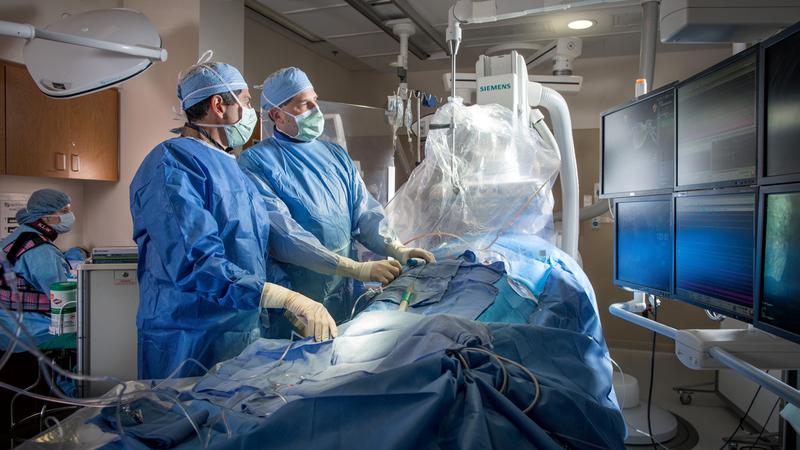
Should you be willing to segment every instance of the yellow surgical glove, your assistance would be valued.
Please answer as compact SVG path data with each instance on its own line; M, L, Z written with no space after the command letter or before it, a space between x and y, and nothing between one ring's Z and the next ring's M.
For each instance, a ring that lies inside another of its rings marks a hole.
M424 260L428 263L436 263L435 257L432 253L424 249L407 247L398 242L393 242L386 246L386 255L398 260L402 264L406 264L409 258L419 258Z
M313 336L317 342L337 337L337 328L335 322L323 305L299 293L272 283L265 283L261 296L261 307L266 308L284 308L298 319L305 326L301 331L304 337Z
M383 260L379 261L359 262L353 260L345 257L340 257L338 263L336 271L337 275L356 279L365 282L380 282L385 285L394 280L401 273L401 265L396 261Z

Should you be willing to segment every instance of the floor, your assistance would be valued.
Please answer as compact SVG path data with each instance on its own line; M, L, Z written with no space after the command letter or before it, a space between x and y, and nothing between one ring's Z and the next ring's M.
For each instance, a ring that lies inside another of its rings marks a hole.
M654 396L655 404L684 418L696 428L699 435L699 441L696 450L718 450L737 425L740 418L726 404L721 398L714 394L695 394L690 405L681 404L679 396L672 388L676 386L680 386L714 381L714 371L695 371L687 368L678 361L673 353L657 353L655 365ZM646 401L648 393L650 368L650 353L643 351L610 349L612 356L625 372L638 378L640 387L642 401Z

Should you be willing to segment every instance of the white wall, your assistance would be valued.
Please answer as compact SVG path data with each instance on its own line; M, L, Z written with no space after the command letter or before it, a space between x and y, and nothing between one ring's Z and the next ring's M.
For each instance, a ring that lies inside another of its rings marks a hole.
M209 49L214 51L214 60L231 64L241 70L244 64L244 7L244 0L199 0L200 16L199 55Z
M292 66L300 68L309 76L319 97L324 100L348 103L355 103L359 96L358 91L370 86L354 82L352 72L330 60L322 57L299 44L270 29L258 18L254 18L252 14L246 14L244 50L245 56L243 75L250 85L260 85L268 75L281 68ZM260 105L260 100L256 100L253 105ZM259 97L261 91L254 91Z
M132 224L129 206L129 185L142 160L150 150L164 140L174 136L168 130L182 124L175 117L171 107L179 105L175 92L178 73L195 63L198 55L199 31L199 6L197 1L187 0L160 1L156 0L124 0L124 6L138 10L145 14L155 26L162 38L162 44L169 53L168 62L157 63L141 75L121 85L120 118L120 179L118 183L86 182L85 200L88 205L84 230L85 243L90 247L112 245L132 245Z

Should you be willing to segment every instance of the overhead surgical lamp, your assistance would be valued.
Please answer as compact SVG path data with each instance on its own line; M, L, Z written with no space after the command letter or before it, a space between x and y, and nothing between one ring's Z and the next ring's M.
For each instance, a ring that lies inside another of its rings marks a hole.
M42 30L29 24L0 21L0 36L18 37L28 40L24 48L24 63L36 84L43 93L53 98L65 98L83 95L118 84L143 72L155 61L167 61L167 51L161 47L161 38L146 16L137 11L128 9L116 8L89 11L70 16Z

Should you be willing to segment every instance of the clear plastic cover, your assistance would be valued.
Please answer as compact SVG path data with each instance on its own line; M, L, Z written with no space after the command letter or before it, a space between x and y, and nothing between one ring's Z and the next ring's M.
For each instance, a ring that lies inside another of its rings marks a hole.
M426 156L387 207L387 215L391 225L404 243L450 254L469 248L480 253L491 252L497 239L504 235L514 235L516 239L532 235L553 243L553 204L552 187L560 167L559 152L547 144L528 124L521 121L509 109L499 105L479 105L465 106L457 99L446 104L435 113L425 146Z

